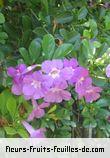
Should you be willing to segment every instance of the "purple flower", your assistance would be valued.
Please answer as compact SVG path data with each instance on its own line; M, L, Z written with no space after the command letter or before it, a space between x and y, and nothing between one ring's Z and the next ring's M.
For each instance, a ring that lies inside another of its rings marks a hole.
M15 68L11 67L8 68L7 72L9 76L13 77L20 76L26 68L26 65L25 64L21 64L19 65Z
M22 94L23 80L23 79L26 74L31 72L37 65L33 65L26 68L26 65L22 64L18 65L16 68L10 67L8 68L7 72L9 76L13 78L13 82L12 89L11 89L13 94L17 95L21 95Z
M37 67L37 63L36 65L33 65L28 67L27 68L25 64L21 64L19 65L15 68L11 67L8 68L7 72L10 77L14 78L18 77L17 78L22 76L22 75L26 74L30 72Z
M85 79L83 78L89 77L89 73L87 69L83 67L77 67L74 71L73 75L70 81L70 83L74 83L79 82L83 80Z
M13 94L17 95L21 95L22 93L22 85L23 77L23 73L26 69L26 65L22 64L19 65L15 68L12 67L8 68L8 75L12 77L13 78L13 82L12 89L11 90Z
M99 92L103 91L102 90L100 87L96 87L91 85L88 87L87 86L84 93L79 93L79 99L82 99L80 98L85 97L86 102L89 102L87 103L95 101L100 98L100 96Z
M13 80L13 84L11 90L13 94L18 95L22 95L22 80L19 79L19 83L18 83L14 81Z
M44 109L42 109L39 107L34 109L33 110L29 116L28 119L28 121L31 121L35 118L40 118L44 116L45 114L45 113Z
M106 68L106 75L109 79L110 77L110 63Z
M34 107L33 111L31 113L28 118L28 121L32 121L34 118L40 118L44 116L45 114L44 108L48 107L51 105L49 103L45 103L45 102L41 104L36 106L37 107ZM34 106L35 106L35 105L34 104Z
M99 92L100 92L103 90L99 87L95 87L93 86L87 90L86 91L85 97L86 101L87 102L91 102L95 101L100 98L100 96Z
M85 89L92 85L92 79L90 77L84 78L83 77L75 83L75 92L79 93L80 94L84 94L85 93Z
M41 128L36 130L28 123L26 121L22 121L23 126L24 126L30 135L30 138L45 138L45 134L44 134L46 130L44 129L46 128Z
M42 69L45 73L49 74L50 72L50 75L54 76L52 77L54 78L58 76L59 74L59 72L62 68L63 70L63 64L62 60L58 59L59 60L51 60L53 61L47 60L42 63ZM55 73L53 69L57 70L55 71ZM53 71L52 72L52 70L53 70Z
M60 81L60 82L64 80L65 80L65 81L70 79L72 77L73 69L70 67L63 67L63 63L62 60L51 60L53 61L48 60L46 62L45 60L42 64L42 71L46 74L47 74L49 78L49 82L53 84L58 81Z
M24 77L23 82L23 93L25 97L26 95L26 98L40 99L40 98L44 97L45 93L47 89L47 84L44 83L47 81L45 81L43 76L41 72L42 71L37 71L32 74L28 75L27 75Z
M73 58L69 60L68 59L64 59L63 61L64 67L72 67L74 69L79 65L78 62L75 58Z
M92 102L97 100L100 96L99 92L103 91L102 90L101 88L92 86L92 80L89 76L89 74L88 70L82 67L79 67L75 69L74 74L72 78L72 82L75 83L75 90L78 94L78 98L80 99L84 97L85 97L86 102Z
M21 64L19 65L15 68L11 67L8 68L7 72L9 76L13 78L15 82L19 82L20 77L24 74L23 73L26 69L26 65L25 64Z
M64 100L70 100L71 98L71 94L66 90L65 90L68 86L66 82L57 82L53 87L48 90L44 97L44 99L46 102L55 103L55 102L58 103L62 102Z

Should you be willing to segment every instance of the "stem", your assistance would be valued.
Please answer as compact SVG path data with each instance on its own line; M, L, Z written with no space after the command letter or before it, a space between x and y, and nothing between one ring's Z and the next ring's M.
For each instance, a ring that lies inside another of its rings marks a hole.
M92 127L89 127L89 129L88 133L89 133L88 137L91 138L92 138Z
M71 138L75 138L75 131L74 127L71 127ZM71 121L75 120L74 119L73 114L71 117Z
M72 111L73 115L75 110L76 113L77 109L77 105L76 100L75 100L72 106ZM71 127L71 138L75 138L75 128L73 127ZM74 121L75 119L74 115L71 116L71 121ZM76 116L77 118L77 113Z

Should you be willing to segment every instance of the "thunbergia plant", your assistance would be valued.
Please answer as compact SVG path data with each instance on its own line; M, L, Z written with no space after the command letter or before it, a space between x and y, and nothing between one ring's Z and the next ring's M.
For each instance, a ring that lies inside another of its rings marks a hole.
M9 67L8 70L8 75L13 78L12 92L13 94L18 95L22 95L25 99L26 100L31 100L33 106L33 110L32 111L29 115L27 119L27 122L25 121L22 122L23 125L29 133L31 138L32 137L40 138L44 137L45 133L45 129L40 129L34 130L32 126L27 123L36 119L42 118L45 114L45 108L49 107L54 103L62 103L65 101L70 101L72 97L71 91L74 87L74 90L77 94L79 100L83 98L85 99L86 103L91 103L97 100L100 96L100 92L103 90L99 87L97 87L92 84L92 79L89 75L89 71L85 68L79 65L77 59L73 58L69 60L67 59L58 59L48 60L44 61L41 65L33 65L28 67L27 68L25 64L21 64L14 68L15 67ZM41 102L39 105L39 100L41 100Z
M24 0L0 0L0 138L19 137L24 138L31 137L30 129L32 131L46 129L41 132L47 137L56 138L85 138L90 137L101 138L110 137L110 64L110 38L110 4L109 0L79 0L81 1L75 0ZM8 75L7 74L7 68L9 68Z

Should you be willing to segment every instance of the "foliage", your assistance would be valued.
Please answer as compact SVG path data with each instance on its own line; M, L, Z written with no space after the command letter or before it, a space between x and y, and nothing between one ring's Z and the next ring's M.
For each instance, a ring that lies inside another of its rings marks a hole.
M10 90L12 83L11 79L7 75L7 68L10 66L15 66L21 63L24 63L28 65L36 64L40 64L45 60L55 58L63 58L65 57L69 59L75 57L81 65L89 69L90 75L93 79L94 86L100 86L103 90L101 94L101 98L95 102L88 104L83 99L79 101L73 91L71 101L64 103L51 105L51 107L46 109L46 115L41 119L37 119L32 122L32 126L36 128L43 127L47 128L46 137L110 137L110 126L109 122L110 110L110 101L109 97L110 93L110 85L109 80L106 76L105 71L106 66L110 63L110 18L109 20L110 12L110 4L108 0L98 0L94 1L84 0L77 1L65 0L0 0L0 5L0 75L0 137L28 137L28 134L20 122L26 118L32 110L32 106L30 102L24 100L24 98L13 95ZM92 136L91 134L92 129Z

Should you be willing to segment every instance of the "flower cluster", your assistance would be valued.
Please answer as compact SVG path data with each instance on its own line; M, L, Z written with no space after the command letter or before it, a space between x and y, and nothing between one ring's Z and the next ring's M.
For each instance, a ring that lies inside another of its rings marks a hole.
M43 98L45 102L52 103L59 103L63 101L64 100L70 100L71 98L71 93L67 91L68 85L75 86L75 92L78 93L79 100L83 97L85 97L86 102L91 102L96 100L100 97L99 92L101 92L101 88L92 86L92 80L89 76L89 73L87 69L83 67L79 66L77 60L73 58L74 59L69 60L65 59L63 61L61 60L51 60L53 61L48 60L43 62L41 66L41 70L36 71L32 72L38 66L36 65L35 65L27 67L25 66L27 65L21 64L15 68L12 67L8 68L8 75L12 77L13 81L12 92L17 95L23 95L26 100L33 99L37 100Z
M93 86L92 84L92 80L89 75L89 71L85 68L79 65L77 60L73 58L69 60L67 59L59 60L61 59L48 60L44 61L41 65L41 69L36 71L35 69L37 65L38 64L27 67L23 64L21 64L15 68L11 67L8 68L8 75L12 77L13 81L12 92L17 95L23 95L26 100L30 100L31 99L34 106L34 108L32 112L28 117L28 121L32 121L34 118L38 118L43 117L45 113L44 108L49 106L52 103L60 103L64 100L68 101L69 100L71 99L71 94L68 90L68 86L75 87L75 91L78 95L78 99L85 98L86 102L92 102L97 100L100 96L99 92L103 91L102 90L101 88ZM43 103L39 105L37 104L36 100L38 100L39 99L43 99ZM25 128L27 124L25 123Z

